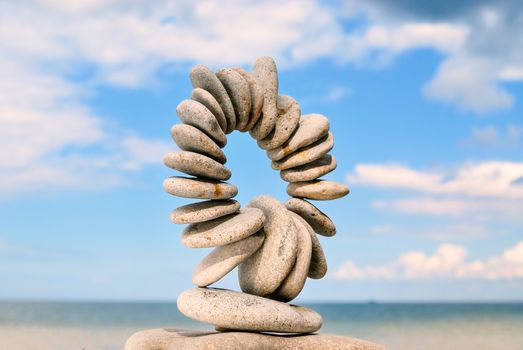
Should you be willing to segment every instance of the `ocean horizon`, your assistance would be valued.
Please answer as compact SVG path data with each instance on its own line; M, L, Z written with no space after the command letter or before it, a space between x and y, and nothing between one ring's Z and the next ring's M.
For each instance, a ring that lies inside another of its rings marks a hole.
M510 350L523 349L523 301L473 302L451 301L428 302L412 301L370 301L366 302L306 302L301 304L312 307L323 316L324 323L320 333L332 333L366 339L386 345L391 349L435 349L499 349ZM126 339L136 331L151 328L164 328L213 330L212 326L193 321L179 312L174 301L19 301L0 301L0 349L24 350L28 349L49 350L71 349L90 350L98 349L105 350L122 349Z

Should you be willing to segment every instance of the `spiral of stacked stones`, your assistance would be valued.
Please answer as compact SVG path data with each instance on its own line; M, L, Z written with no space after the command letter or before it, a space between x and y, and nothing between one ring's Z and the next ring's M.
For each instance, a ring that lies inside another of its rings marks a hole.
M195 66L189 73L193 88L191 98L181 102L175 110L183 123L172 126L171 134L180 151L168 153L163 160L167 166L191 176L172 176L163 181L165 190L172 195L206 200L177 208L170 215L170 219L176 224L189 224L183 232L182 243L189 248L216 248L199 263L193 273L192 281L198 287L182 293L177 302L179 310L188 317L214 325L219 329L277 332L308 333L318 330L322 323L321 315L310 309L286 304L302 291L307 278L319 279L325 276L327 269L326 259L316 234L334 236L337 230L330 218L307 200L330 200L345 196L349 191L347 187L335 182L318 179L336 169L336 158L328 153L333 147L333 136L329 131L329 120L321 114L301 115L300 107L292 97L278 94L278 76L275 61L269 57L261 57L255 63L251 73L239 68L220 69L215 73L202 65ZM235 185L226 182L231 176L231 171L225 166L226 157L222 149L227 143L226 135L234 130L248 131L271 160L273 169L280 171L281 178L288 182L287 193L293 197L283 204L271 196L256 196L244 209L233 199L239 191ZM238 266L239 284L244 293L207 287L221 279Z

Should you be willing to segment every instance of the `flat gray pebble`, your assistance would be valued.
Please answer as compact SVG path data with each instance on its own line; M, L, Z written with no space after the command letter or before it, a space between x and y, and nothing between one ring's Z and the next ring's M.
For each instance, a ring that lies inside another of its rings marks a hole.
M282 95L284 96L278 96L277 104L278 108L278 115L276 120L274 129L269 134L267 137L257 142L258 146L264 149L272 149L278 147L288 140L289 138L297 128L300 120L301 110L296 101L290 96Z
M243 132L251 130L258 120L261 115L262 110L264 101L264 96L263 91L261 85L252 74L249 73L240 67L235 68L235 70L242 75L249 85L249 89L251 98L251 109L248 122L245 127L237 129Z
M334 141L332 133L328 133L328 135L324 138L298 150L286 157L278 161L273 161L271 165L273 169L278 170L284 170L307 164L316 160L322 157L326 154L332 149L334 145Z
M326 275L327 271L327 263L325 255L323 249L319 240L311 226L303 219L300 217L301 220L303 220L302 222L307 229L310 235L312 245L311 260L308 273L308 277L315 279L321 279Z
M225 88L231 100L235 111L236 121L235 129L241 129L243 128L248 124L251 107L251 96L248 82L244 79L242 75L235 70L230 68L221 69L215 73Z
M330 218L320 210L312 204L302 199L296 198L292 198L285 202L287 209L301 216L313 229L317 233L324 236L330 237L336 235L336 228L334 224Z
M201 103L193 100L184 100L177 106L176 111L181 120L185 123L193 126L199 129L205 133L217 143L220 147L224 147L226 145L227 141L225 134L221 128L215 116Z
M274 127L277 116L278 77L277 68L274 61L271 57L265 56L257 59L253 67L252 73L261 85L263 90L264 100L261 116L257 122L250 131L250 135L257 140L260 140L264 138L271 132Z
M186 224L203 222L219 218L239 211L241 206L240 203L235 200L230 199L228 200L213 200L194 203L182 206L175 209L171 212L169 216L172 222L176 224Z
M194 152L184 151L177 151L175 152L169 152L164 158L165 165L186 174L218 180L228 180L231 176L231 171L222 164L206 156Z
M173 176L164 180L163 185L164 189L169 193L176 196L189 198L208 199L228 199L234 197L239 192L235 185L215 180L195 178L190 178L177 176Z
M329 154L327 154L322 157L314 161L304 165L280 171L280 176L284 181L291 182L310 181L316 179L329 173L336 169L337 163L335 158Z
M333 181L321 180L312 180L314 181L298 182L289 183L286 190L290 196L310 199L315 200L331 200L340 198L346 196L349 192L349 188L342 184Z
M238 213L229 215L205 222L192 224L184 229L182 237L182 243L186 246L192 248L205 248L219 246L235 242L250 236L260 230L264 224L264 212L255 208L244 208Z
M192 90L191 99L201 103L215 116L222 130L222 131L226 132L227 128L227 122L224 114L222 110L220 105L213 95L207 91L201 88L196 88Z
M206 155L223 164L226 163L226 156L219 146L209 137L205 133L193 126L185 124L176 124L171 129L171 134L173 139L180 149Z

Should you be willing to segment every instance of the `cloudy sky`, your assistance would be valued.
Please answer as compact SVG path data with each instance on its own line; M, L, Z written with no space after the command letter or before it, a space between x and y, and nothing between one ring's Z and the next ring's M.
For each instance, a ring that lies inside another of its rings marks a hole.
M160 184L171 172L162 165L163 154L174 148L168 129L177 121L175 106L190 95L189 68L199 62L216 68L241 65L249 70L257 56L270 55L276 59L280 74L280 93L294 96L304 113L318 112L330 117L339 169L328 178L349 184L352 194L341 200L317 204L338 224L337 236L321 240L328 258L329 274L323 281L309 280L301 300L522 300L523 281L523 6L515 1L443 1L426 4L416 1L231 1L77 1L0 1L0 298L47 299L134 299L173 300L179 292L190 287L191 270L206 251L190 250L180 244L181 227L171 224L167 217L170 210L189 201L168 196ZM285 201L285 185L250 136L237 132L230 135L226 151L242 205L255 195L267 193ZM234 273L218 285L238 289Z

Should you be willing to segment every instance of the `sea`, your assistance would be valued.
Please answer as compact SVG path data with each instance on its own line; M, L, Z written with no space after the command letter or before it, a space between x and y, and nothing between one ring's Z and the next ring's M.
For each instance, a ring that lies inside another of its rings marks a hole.
M371 303L307 304L321 314L325 320L321 333L333 333L370 340L385 345L390 349L407 350L440 350L445 349L468 350L492 349L523 350L523 303ZM123 348L126 339L136 331L151 328L168 328L212 330L212 327L195 322L180 314L174 303L146 302L0 302L0 350L114 350Z

